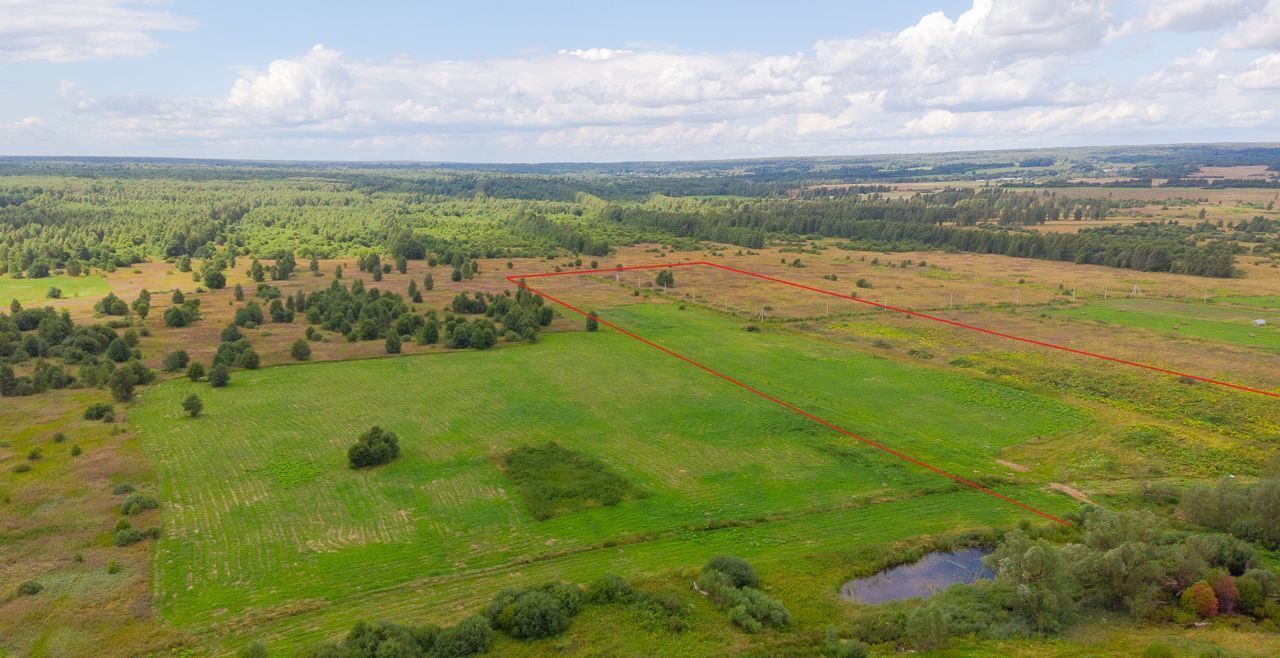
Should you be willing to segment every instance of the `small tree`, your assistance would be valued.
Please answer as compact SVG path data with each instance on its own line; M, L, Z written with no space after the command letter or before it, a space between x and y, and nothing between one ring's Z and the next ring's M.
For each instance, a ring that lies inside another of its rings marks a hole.
M189 354L184 350L177 350L166 355L163 362L163 370L166 372L176 372L187 367L190 362Z
M188 366L186 374L188 378L193 382L197 381L205 376L205 369L203 365L198 362L193 362Z
M126 368L121 367L112 372L108 382L109 388L114 398L120 402L127 402L133 399L134 395L134 387L135 383L133 374Z
M182 404L183 409L192 417L196 417L203 411L203 404L201 398L197 395L193 393L185 398Z
M397 354L401 352L401 342L398 336L391 334L386 338L385 345L385 351L389 354Z
M109 344L107 350L107 356L113 361L120 363L128 360L131 355L129 347L125 341L120 338L115 338Z
M425 290L429 291L433 290L434 286L434 280L432 274L428 272L424 279L424 286Z
M305 339L298 339L291 344L291 357L298 361L304 361L309 359L311 355L311 349Z
M389 462L398 457L400 451L397 437L393 432L387 431L375 426L360 436L355 444L348 449L348 458L352 468L360 468L384 464Z
M596 312L593 311L588 314L585 324L586 331L591 332L598 331L599 325Z
M214 387L225 387L229 382L229 368L223 363L216 363L209 372L209 382Z

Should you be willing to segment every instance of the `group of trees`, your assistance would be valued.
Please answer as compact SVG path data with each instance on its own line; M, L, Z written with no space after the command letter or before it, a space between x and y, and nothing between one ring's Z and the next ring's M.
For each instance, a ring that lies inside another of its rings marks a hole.
M48 390L77 386L110 387L118 397L132 398L132 386L148 383L154 378L136 361L140 358L138 333L130 329L121 334L111 327L100 324L87 325L75 324L66 310L59 312L51 308L25 309L15 300L10 305L10 314L0 312L0 395L7 397L32 395ZM35 363L29 375L17 375L12 365L21 364L33 359ZM72 376L64 366L79 366L79 377ZM60 359L64 365L52 363L47 359Z
M1122 613L1146 620L1198 618L1230 612L1280 620L1280 576L1261 568L1253 546L1231 534L1210 534L1175 530L1150 512L1118 512L1089 507L1072 529L1010 531L984 561L995 574L994 580L953 587L918 606L886 604L855 620L851 635L862 642L933 650L952 637L967 635L997 637L1055 635L1091 611Z

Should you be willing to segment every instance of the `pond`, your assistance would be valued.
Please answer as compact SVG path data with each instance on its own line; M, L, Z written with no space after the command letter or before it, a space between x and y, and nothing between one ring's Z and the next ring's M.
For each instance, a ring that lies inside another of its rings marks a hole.
M868 577L848 581L841 586L840 594L843 599L868 604L873 604L916 597L927 598L935 592L944 590L954 584L994 578L994 574L983 566L981 559L992 551L984 548L972 548L955 551L930 553L915 563L897 566Z

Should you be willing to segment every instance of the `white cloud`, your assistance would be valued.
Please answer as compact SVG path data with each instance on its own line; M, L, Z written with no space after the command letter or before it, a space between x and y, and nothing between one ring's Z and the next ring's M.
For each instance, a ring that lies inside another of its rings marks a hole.
M1227 26L1251 10L1254 22L1280 0L1226 0L1222 3L1154 2L1136 19L1118 14L1113 0L976 0L955 19L936 11L897 31L819 42L810 49L789 54L701 53L654 47L569 49L520 57L459 61L394 58L363 61L323 45L240 72L221 94L184 98L148 98L129 94L94 98L68 81L60 91L65 118L99 142L123 145L162 143L174 149L215 149L222 155L289 157L307 155L434 159L601 159L698 157L1036 145L1163 135L1175 140L1232 126L1280 134L1273 108L1280 104L1278 56L1251 57L1204 35L1195 46L1154 72L1124 60L1124 48L1140 47L1156 30L1190 30L1197 25Z
M1221 37L1218 44L1223 48L1236 50L1257 49L1280 49L1280 0L1269 0L1266 4L1247 16L1233 29Z
M1280 90L1280 53L1273 53L1254 60L1252 68L1234 77L1234 84L1241 89L1248 90Z
M1179 32L1194 32L1215 30L1238 22L1254 11L1264 6L1267 0L1152 0L1142 22L1145 28L1151 30L1167 30Z
M138 56L144 55L160 47L150 32L192 29L193 22L154 7L136 8L121 0L0 0L0 61L43 60L53 62L68 62Z

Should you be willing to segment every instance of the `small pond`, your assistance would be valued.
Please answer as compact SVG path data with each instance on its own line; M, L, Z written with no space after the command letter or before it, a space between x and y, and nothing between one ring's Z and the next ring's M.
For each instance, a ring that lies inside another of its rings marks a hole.
M971 548L949 552L936 552L928 554L915 563L898 566L868 577L848 581L841 586L840 594L843 599L868 604L873 604L916 597L926 598L937 591L941 591L956 583L971 583L977 580L994 578L994 574L983 566L981 559L992 551L984 548Z

